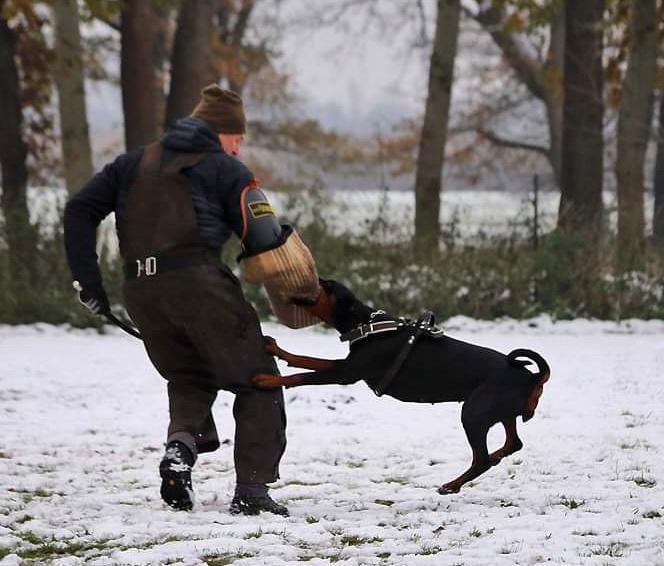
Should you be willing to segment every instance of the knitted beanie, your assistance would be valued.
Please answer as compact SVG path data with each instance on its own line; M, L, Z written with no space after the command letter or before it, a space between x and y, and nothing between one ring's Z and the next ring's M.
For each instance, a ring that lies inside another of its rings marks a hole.
M190 116L204 121L214 128L216 132L224 134L244 134L246 131L246 119L244 113L242 99L238 94L232 91L221 89L217 84L212 84L205 87L201 92L201 99Z

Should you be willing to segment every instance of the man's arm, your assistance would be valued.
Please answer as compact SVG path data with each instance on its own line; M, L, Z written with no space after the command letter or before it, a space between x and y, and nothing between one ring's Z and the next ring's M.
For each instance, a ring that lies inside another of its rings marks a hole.
M239 160L229 157L229 166L225 171L228 183L227 189L222 196L222 210L224 210L226 221L242 243L244 252L250 254L259 253L264 248L274 247L280 243L282 229L267 198L259 186L252 172L243 164Z
M64 230L65 248L69 267L73 277L85 291L100 295L99 300L103 303L105 296L96 251L96 230L102 220L115 209L120 189L130 175L140 159L141 151L123 155L105 167L84 185L82 189L67 202L64 215Z
M300 328L320 322L305 309L294 304L292 299L299 297L316 298L319 292L318 277L314 260L309 250L292 227L280 224L267 198L253 178L241 175L236 178L236 183L228 193L233 199L226 207L229 223L241 239L243 251L239 258L243 264L242 279L247 282L264 285L273 312L279 321L292 328Z

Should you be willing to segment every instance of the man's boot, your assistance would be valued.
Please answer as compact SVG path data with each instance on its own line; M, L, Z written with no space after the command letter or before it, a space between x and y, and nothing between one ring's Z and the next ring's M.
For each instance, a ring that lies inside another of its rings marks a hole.
M289 517L289 512L286 507L275 502L268 494L268 487L264 484L256 484L252 483L248 484L238 483L235 490L235 494L230 505L230 514L258 515L261 512L269 512L278 515Z
M162 480L160 493L163 500L170 506L178 510L192 510L194 502L194 495L191 478L191 472L194 462L194 456L184 443L177 441L172 441L167 444L165 454L160 464L159 469Z

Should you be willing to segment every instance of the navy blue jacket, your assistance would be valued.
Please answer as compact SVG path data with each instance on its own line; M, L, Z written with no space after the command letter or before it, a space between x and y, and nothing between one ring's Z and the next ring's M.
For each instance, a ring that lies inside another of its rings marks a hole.
M191 118L180 119L162 138L161 142L166 151L205 153L205 157L195 166L184 171L189 181L194 208L202 242L217 254L233 232L240 236L243 227L240 200L241 191L255 179L247 167L234 157L224 153L217 135L205 122ZM96 230L100 222L112 211L116 214L116 227L122 217L125 201L143 152L143 147L120 156L94 176L66 205L64 219L65 244L68 261L73 277L85 287L101 285L101 278L96 251Z

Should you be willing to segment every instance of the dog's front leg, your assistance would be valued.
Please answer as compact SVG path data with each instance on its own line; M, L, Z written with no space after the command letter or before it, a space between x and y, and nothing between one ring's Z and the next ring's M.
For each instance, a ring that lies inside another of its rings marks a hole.
M279 347L275 339L266 335L265 340L266 351L277 358L287 362L288 366L317 371L328 369L332 367L338 360L330 360L296 355L288 352Z
M349 378L347 372L343 371L345 365L339 364L329 369L285 376L269 374L256 374L252 379L254 386L263 389L272 389L284 386L288 388L304 385L345 384L349 384L357 381L361 378Z
M294 387L303 384L303 376L308 374L296 374L288 376L284 376L271 374L264 374L257 374L252 377L252 382L256 388L263 389L276 389L282 387Z

